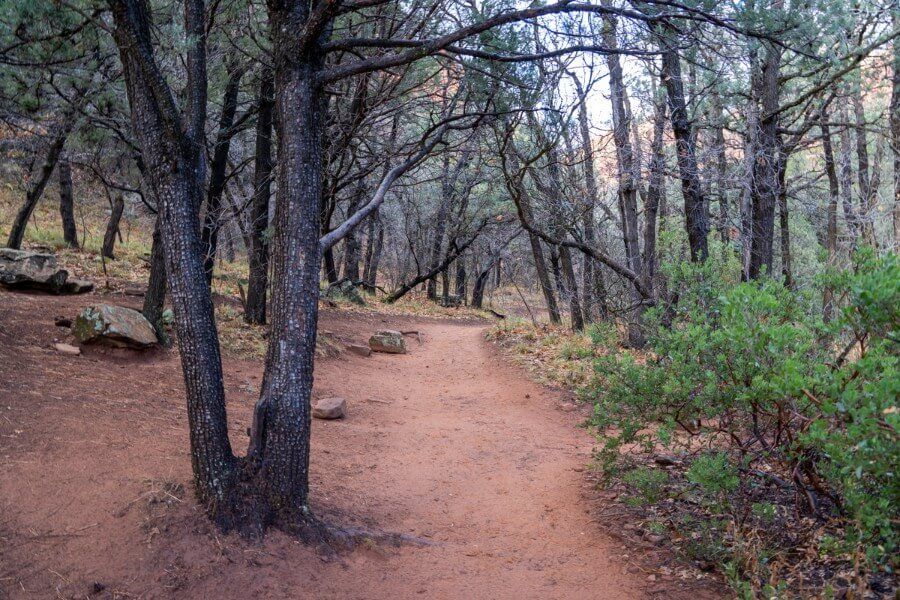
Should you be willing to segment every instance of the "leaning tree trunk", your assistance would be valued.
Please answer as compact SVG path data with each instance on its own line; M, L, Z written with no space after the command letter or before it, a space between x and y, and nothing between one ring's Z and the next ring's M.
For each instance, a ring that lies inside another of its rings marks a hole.
M120 222L124 211L124 196L120 193L115 196L112 204L110 217L105 234L101 252L102 256L111 259L115 259L114 249L117 233L118 235Z
M111 0L110 5L115 23L113 34L120 54L131 112L132 129L139 143L154 197L157 201L166 265L166 274L172 302L185 386L195 492L200 502L216 517L234 480L236 462L229 442L220 351L210 291L205 281L199 222L197 212L202 192L199 150L202 146L202 126L205 119L205 85L204 7L200 0L186 2L187 28L193 43L189 51L189 97L188 128L184 128L170 89L146 69L146 60L152 63L151 22L146 4L127 0Z
M248 252L249 268L248 289L245 310L245 321L251 324L261 325L266 323L266 309L268 278L268 245L266 237L268 228L272 161L272 131L274 104L273 89L274 84L271 70L265 68L261 75L256 130L254 174L254 190L250 213L250 228Z
M74 214L74 207L73 188L70 162L64 154L59 161L58 170L60 201L60 211L64 241L72 248L78 248L79 246L77 231Z
M46 157L39 173L31 181L26 192L25 201L18 212L11 228L6 247L17 249L21 247L27 224L37 204L40 199L61 154L64 146L69 129L67 127L62 133L58 135L51 144Z

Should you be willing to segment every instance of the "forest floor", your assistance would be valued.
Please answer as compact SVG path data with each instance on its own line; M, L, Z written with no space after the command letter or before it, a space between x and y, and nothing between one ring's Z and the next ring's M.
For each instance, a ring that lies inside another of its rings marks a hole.
M419 330L422 340L410 337L408 355L338 356L317 361L315 396L340 395L348 400L347 419L313 422L311 480L313 511L327 521L344 527L414 536L428 543L396 547L373 540L352 552L336 556L314 550L276 531L257 541L220 533L198 511L191 494L190 456L181 370L176 351L159 349L147 353L91 347L74 357L55 352L52 342L71 341L68 330L54 325L56 315L71 316L98 299L97 295L62 297L0 291L0 598L596 598L720 598L728 595L712 583L678 575L677 563L667 548L632 546L608 534L617 525L604 522L605 505L587 468L594 439L577 425L585 415L569 396L531 382L520 369L507 363L483 334L489 323L474 319L438 319L323 309L319 326L341 341L364 343L373 330L386 327ZM242 453L262 371L261 361L226 355L224 365L232 445ZM101 300L135 306L136 297L118 296Z

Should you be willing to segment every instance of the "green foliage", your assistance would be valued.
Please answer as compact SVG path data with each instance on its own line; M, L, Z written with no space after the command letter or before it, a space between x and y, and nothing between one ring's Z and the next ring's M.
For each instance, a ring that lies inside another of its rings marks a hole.
M832 287L843 308L831 323L823 324L815 290L803 293L788 289L776 280L740 283L733 280L730 259L711 250L711 260L700 266L682 262L667 267L670 284L681 290L678 307L660 307L648 313L649 352L645 357L626 353L602 356L595 361L595 380L583 394L595 401L594 425L608 429L605 448L598 455L605 470L614 475L621 466L623 447L648 453L660 447L675 451L688 450L700 443L713 450L697 455L686 472L687 483L700 499L728 517L719 524L738 532L748 517L769 525L778 517L777 506L759 499L759 489L774 479L782 489L791 489L803 514L826 518L841 525L845 547L863 550L872 567L895 570L900 532L900 490L895 471L900 459L898 398L900 381L897 370L900 353L900 260L893 254L878 258L870 250L857 253L855 271L821 276L817 285ZM624 481L647 497L661 494L640 471L629 471Z

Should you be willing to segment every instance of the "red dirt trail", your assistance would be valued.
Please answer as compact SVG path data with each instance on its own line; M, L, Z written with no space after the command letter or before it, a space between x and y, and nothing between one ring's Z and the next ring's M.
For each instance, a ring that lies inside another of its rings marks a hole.
M349 401L346 420L313 422L311 493L314 511L328 521L343 526L415 536L430 542L425 546L368 544L348 554L328 557L278 532L256 541L219 533L196 510L190 488L190 463L180 364L173 350L144 354L88 347L82 356L64 356L49 348L53 341L70 341L68 331L54 326L54 315L73 315L96 297L67 298L0 292L0 598L517 598L604 599L716 597L664 581L650 583L624 547L601 532L584 471L594 439L575 426L580 416L560 409L562 396L528 381L516 368L507 365L483 338L485 324L325 312L320 326L346 341L363 341L373 329L388 326L421 331L422 343L408 337L409 355L342 356L316 363L316 396L341 395ZM230 430L236 453L246 449L246 431L262 374L259 362L225 358Z

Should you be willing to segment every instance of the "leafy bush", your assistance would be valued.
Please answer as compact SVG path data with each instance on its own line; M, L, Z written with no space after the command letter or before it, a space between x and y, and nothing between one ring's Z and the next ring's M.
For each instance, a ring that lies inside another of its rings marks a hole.
M664 450L692 458L681 486L725 518L719 528L729 528L735 547L744 527L770 524L783 512L840 525L844 552L860 556L870 566L890 571L898 566L900 491L895 472L900 459L898 399L900 382L897 371L900 348L900 261L893 253L877 259L872 252L859 253L855 273L824 274L817 285L831 288L842 309L830 323L822 322L818 289L799 293L774 280L741 283L728 279L733 270L722 259L701 265L677 264L667 273L670 287L681 291L677 307L658 307L647 314L648 352L643 355L624 353L601 356L595 362L596 377L582 394L595 402L594 424L605 431L605 447L598 455L605 470L614 476L630 467L623 448L647 454ZM791 495L799 510L778 512L768 496ZM640 488L643 476L625 475L624 483Z

